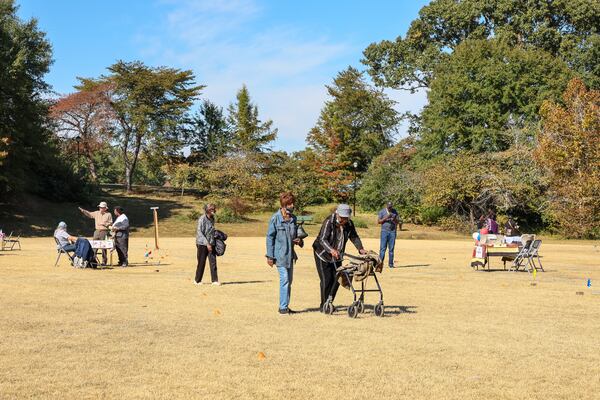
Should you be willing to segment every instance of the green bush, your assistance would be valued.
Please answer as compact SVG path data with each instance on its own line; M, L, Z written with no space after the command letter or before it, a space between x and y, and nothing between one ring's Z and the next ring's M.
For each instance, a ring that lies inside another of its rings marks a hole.
M441 230L448 231L453 231L467 234L471 231L471 227L469 221L459 216L455 215L451 215L449 216L443 216L438 219L437 223Z
M223 207L218 209L215 218L217 223L237 223L244 222L247 220L243 216L237 215L235 211L228 207Z
M352 220L356 228L368 228L368 223L363 218L359 217L353 217Z
M434 206L430 206L428 207L424 207L420 209L420 222L426 225L433 225L437 223L441 218L445 216L447 211L444 207Z
M187 217L189 220L194 221L198 220L199 218L202 214L203 213L199 210L194 209L189 212L188 211Z

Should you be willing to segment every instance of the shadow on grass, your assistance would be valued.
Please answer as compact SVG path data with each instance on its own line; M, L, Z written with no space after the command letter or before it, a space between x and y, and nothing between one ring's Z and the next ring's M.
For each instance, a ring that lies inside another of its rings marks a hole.
M417 308L417 306L395 306L385 305L385 315L413 314L418 312L413 310ZM337 306L333 315L347 315L348 306ZM305 313L320 312L320 308L314 307L295 311L296 314ZM365 314L374 314L374 306L372 305L365 304Z
M191 209L191 207L177 200L156 198L148 198L141 194L129 196L119 193L101 192L93 202L77 203L55 203L32 196L27 196L17 201L0 204L0 220L2 224L1 228L5 231L13 231L27 237L38 237L51 236L60 221L66 222L68 226L68 232L75 236L91 236L94 230L94 221L84 216L77 208L81 207L90 211L95 211L100 201L107 201L111 212L116 205L124 208L132 226L132 230L150 228L153 224L153 215L149 207L159 207L158 213L161 220L171 217L175 210L186 209Z
M235 285L252 284L263 283L272 282L272 280L252 280L248 281L239 281L223 282L220 284L225 285Z

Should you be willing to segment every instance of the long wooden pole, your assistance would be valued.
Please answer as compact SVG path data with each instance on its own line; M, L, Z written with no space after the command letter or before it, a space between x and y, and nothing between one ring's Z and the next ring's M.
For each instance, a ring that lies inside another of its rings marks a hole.
M159 242L158 223L158 215L157 211L159 207L151 207L151 208L153 211L154 224L155 242L155 249L159 249Z

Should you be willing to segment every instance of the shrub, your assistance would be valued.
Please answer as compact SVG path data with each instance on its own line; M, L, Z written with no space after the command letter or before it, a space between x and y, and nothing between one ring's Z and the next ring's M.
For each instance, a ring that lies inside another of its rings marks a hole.
M195 221L199 219L199 218L202 214L203 213L199 210L194 209L187 213L187 218L190 220Z
M229 210L237 217L243 219L243 217L251 211L252 207L242 199L239 197L234 197L228 201L227 206L224 208Z
M354 217L356 218L352 218L352 222L353 221L356 228L368 228L368 224L363 218L359 217Z
M440 219L446 215L446 210L444 207L436 206L427 206L429 207L424 207L420 209L420 222L426 225L433 225L437 223Z
M228 207L223 207L217 210L216 218L216 222L221 223L236 223L245 222L246 220L243 216L237 215L235 211Z
M455 215L448 216L441 216L437 222L441 230L448 231L454 231L467 234L471 232L471 226L468 220Z

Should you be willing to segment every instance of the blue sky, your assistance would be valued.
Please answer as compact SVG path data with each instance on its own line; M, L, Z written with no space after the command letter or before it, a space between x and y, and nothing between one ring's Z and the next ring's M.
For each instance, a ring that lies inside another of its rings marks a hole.
M371 43L403 35L426 1L355 1L213 0L106 0L102 1L60 0L20 0L19 16L24 19L35 17L53 45L55 63L46 79L59 94L71 92L77 76L94 77L106 72L105 68L118 60L141 60L152 66L163 65L193 70L199 83L207 86L202 95L224 107L234 100L236 91L246 83L263 119L272 119L280 134L274 148L292 151L304 148L306 134L316 121L327 95L325 87L337 73L350 65L365 70L360 61L363 49ZM412 95L404 92L390 91L389 96L396 100L398 111L419 111L427 98L423 92Z

